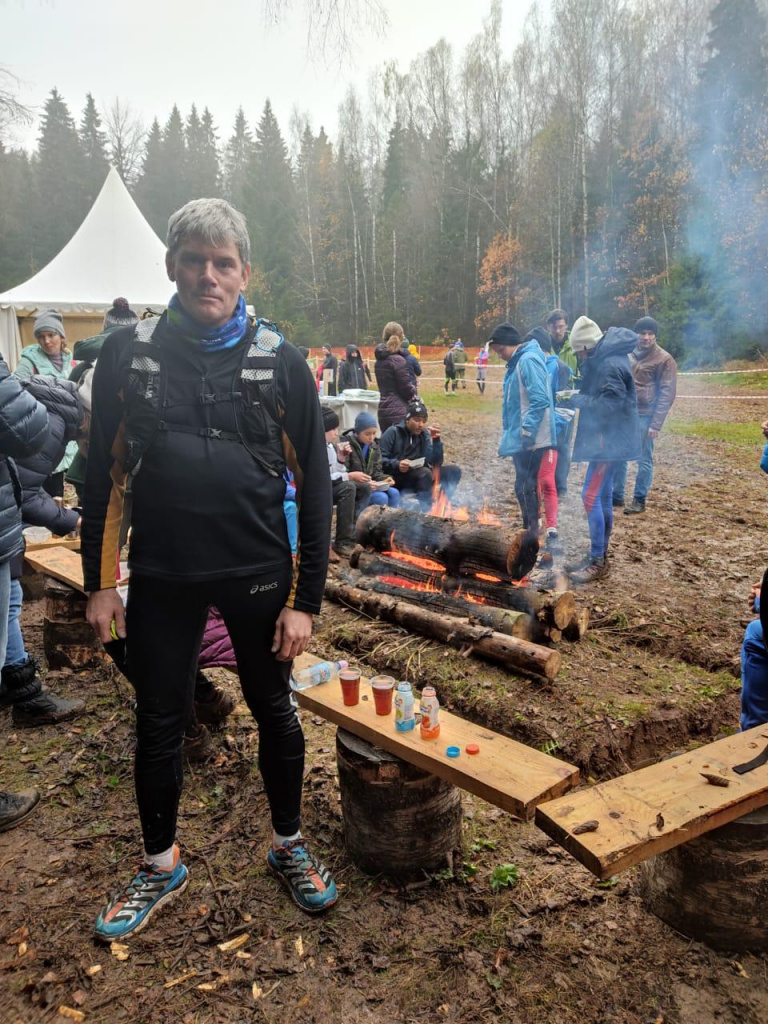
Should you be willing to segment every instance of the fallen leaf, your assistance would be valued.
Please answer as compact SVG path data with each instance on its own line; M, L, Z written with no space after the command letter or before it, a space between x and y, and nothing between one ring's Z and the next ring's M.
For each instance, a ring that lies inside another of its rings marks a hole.
M129 947L125 944L115 942L110 943L110 950L113 956L114 956L120 961L126 961L129 957Z
M295 941L294 946L299 957L304 957L304 950L302 937L300 934Z
M180 976L164 984L164 989L170 989L184 982L197 975L197 970L193 969Z
M252 995L255 1001L259 999L263 996L263 991L255 981L252 986Z
M296 1005L294 1009L298 1009L302 1008L308 1004L310 1000L309 994L302 997Z
M744 978L750 977L740 962L733 960L732 965L738 975Z
M242 934L233 939L218 945L218 949L223 952L231 951L239 948L244 945L250 940L250 933L242 933Z
M18 956L23 957L27 952L28 946L26 942L22 942L18 948Z
M81 989L79 989L74 992L72 996L72 1000L77 1006L81 1006L85 1003L87 999L87 994Z
M95 976L98 973L102 970L102 964L94 964L88 968L86 973L91 977Z
M23 925L16 929L6 940L6 944L11 945L17 945L29 938L29 930L27 926Z
M73 1020L77 1022L81 1022L85 1020L85 1015L82 1011L63 1005L59 1005L58 1014L63 1017Z

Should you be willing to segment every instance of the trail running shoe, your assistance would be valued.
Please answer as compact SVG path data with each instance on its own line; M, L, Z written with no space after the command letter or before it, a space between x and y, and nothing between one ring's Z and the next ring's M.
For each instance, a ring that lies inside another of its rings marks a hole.
M143 867L123 891L114 896L97 920L95 928L95 937L108 942L124 939L141 931L157 909L176 898L188 885L188 871L181 861L178 846L175 852L175 866L169 871L163 871L152 865Z
M607 575L608 571L607 559L604 557L591 559L589 564L580 570L568 573L571 582L575 584L586 584L601 579Z
M337 902L338 896L336 885L329 870L307 849L306 842L302 837L285 843L278 849L270 848L268 855L268 863L270 868L298 906L307 912L317 913L325 910Z

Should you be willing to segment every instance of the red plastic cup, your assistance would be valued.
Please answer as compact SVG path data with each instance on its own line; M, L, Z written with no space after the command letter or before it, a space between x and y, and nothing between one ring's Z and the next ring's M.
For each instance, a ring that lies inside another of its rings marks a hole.
M395 685L395 681L394 677L387 675L376 675L370 680L374 698L376 715L386 716L392 714L393 700L393 696Z
M359 685L361 673L359 671L351 669L347 669L340 672L339 677L342 689L343 703L347 706L353 706L359 704Z

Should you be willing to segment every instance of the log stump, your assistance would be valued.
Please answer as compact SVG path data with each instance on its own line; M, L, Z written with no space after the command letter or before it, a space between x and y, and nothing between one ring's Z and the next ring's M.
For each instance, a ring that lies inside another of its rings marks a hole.
M351 858L359 869L368 874L383 874L398 880L412 879L450 865L453 852L461 849L462 807L460 789L343 730L338 728L336 746L346 845Z
M762 808L660 855L641 865L641 890L644 903L652 913L681 933L718 950L762 952L768 951L768 931L765 925L765 907L768 900L768 808Z
M78 670L110 663L110 659L97 639L92 628L85 619L87 596L74 588L52 577L46 576L43 591L44 602L43 647L48 666L52 669L65 669Z

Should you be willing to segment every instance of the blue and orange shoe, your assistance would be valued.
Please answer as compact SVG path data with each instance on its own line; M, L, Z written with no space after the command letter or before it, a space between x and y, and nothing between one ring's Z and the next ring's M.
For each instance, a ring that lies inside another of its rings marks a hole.
M188 885L188 872L181 860L178 846L176 846L174 866L170 871L162 870L153 865L147 865L141 869L124 890L113 897L98 918L95 927L95 934L98 939L108 942L124 939L141 931L160 907L176 898Z
M270 848L268 855L268 863L270 868L298 906L309 913L319 913L334 905L338 899L338 891L330 872L307 848L305 840L300 837L298 839L287 841L279 849Z

